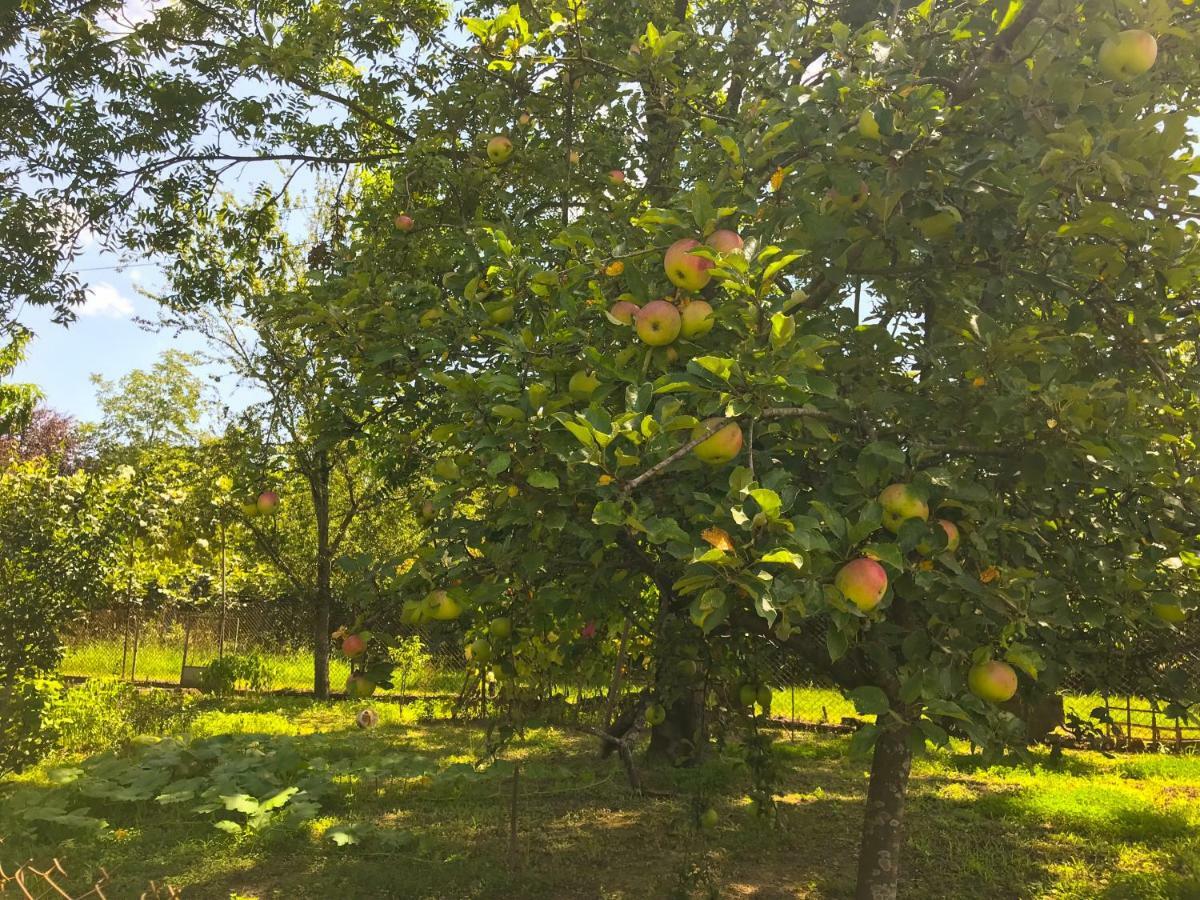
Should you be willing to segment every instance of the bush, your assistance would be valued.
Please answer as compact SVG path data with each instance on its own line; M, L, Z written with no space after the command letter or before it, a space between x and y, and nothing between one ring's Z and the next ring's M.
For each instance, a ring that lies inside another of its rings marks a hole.
M398 691L403 692L408 684L418 676L427 672L433 660L420 636L412 635L401 639L389 649L390 660L395 664L394 680Z
M54 747L54 732L47 727L47 719L52 716L58 686L57 682L43 678L17 678L0 687L0 774L10 771L19 771L46 755Z
M91 679L57 692L45 718L44 727L61 750L76 753L95 753L125 744L140 734L166 735L183 731L196 715L194 695L159 689L139 689L129 683L108 679Z
M279 675L279 667L278 663L256 651L246 655L229 655L212 661L205 668L201 676L201 687L205 692L223 695L230 693L239 688L257 692L270 691Z

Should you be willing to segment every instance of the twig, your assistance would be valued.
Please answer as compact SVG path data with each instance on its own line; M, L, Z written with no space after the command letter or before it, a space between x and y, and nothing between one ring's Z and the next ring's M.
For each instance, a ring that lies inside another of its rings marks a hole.
M621 494L628 494L645 482L651 479L680 459L709 437L728 424L737 421L736 417L721 417L713 421L701 435L690 439L670 455L642 473L626 482L621 489ZM768 408L760 414L760 418L777 418L806 417L826 421L838 421L835 416L810 406Z

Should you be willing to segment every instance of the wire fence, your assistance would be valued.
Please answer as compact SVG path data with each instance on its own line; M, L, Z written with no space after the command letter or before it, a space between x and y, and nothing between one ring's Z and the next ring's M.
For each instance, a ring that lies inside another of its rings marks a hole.
M237 662L238 683L229 686L263 692L312 693L315 678L310 622L304 609L282 604L277 606L235 607L224 611L189 611L167 608L151 614L105 609L78 618L65 638L66 651L59 672L66 678L114 678L145 685L211 688L204 675L217 660ZM1064 723L1073 727L1080 741L1106 748L1200 747L1200 725L1193 719L1171 718L1164 707L1148 699L1147 685L1159 683L1168 668L1189 682L1192 695L1200 694L1200 627L1174 634L1166 650L1162 645L1123 648L1116 652L1104 683L1074 677L1062 698L1055 697L1033 716L1043 720L1042 733ZM458 698L473 695L486 702L487 687L470 682L462 629L454 622L399 627L392 659L397 664L392 689L381 694ZM847 731L860 724L853 705L833 683L803 661L809 656L781 648L761 669L761 680L771 693L770 715L778 721L795 726ZM577 710L605 708L610 682L593 674L576 673L553 690ZM330 686L337 693L350 675L349 663L335 652L329 662ZM824 636L819 623L804 637L823 650ZM625 679L626 691L643 688L637 677Z

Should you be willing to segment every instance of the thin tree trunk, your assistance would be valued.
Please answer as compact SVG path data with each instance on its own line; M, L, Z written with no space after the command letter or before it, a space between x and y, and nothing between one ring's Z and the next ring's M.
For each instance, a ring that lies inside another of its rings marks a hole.
M895 900L898 888L905 802L912 760L912 752L906 740L907 729L888 729L879 736L874 751L860 848L856 900Z
M323 454L320 458L315 477L311 483L317 532L316 576L314 602L314 695L320 699L328 698L330 689L329 678L332 552L330 544L329 497L329 470Z

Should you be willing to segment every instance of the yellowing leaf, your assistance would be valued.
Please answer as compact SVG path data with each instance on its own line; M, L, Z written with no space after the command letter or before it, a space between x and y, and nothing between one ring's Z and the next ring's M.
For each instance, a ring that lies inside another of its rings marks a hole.
M702 532L701 538L715 548L725 551L734 551L734 546L732 540L729 534L722 529L714 526L706 529Z

